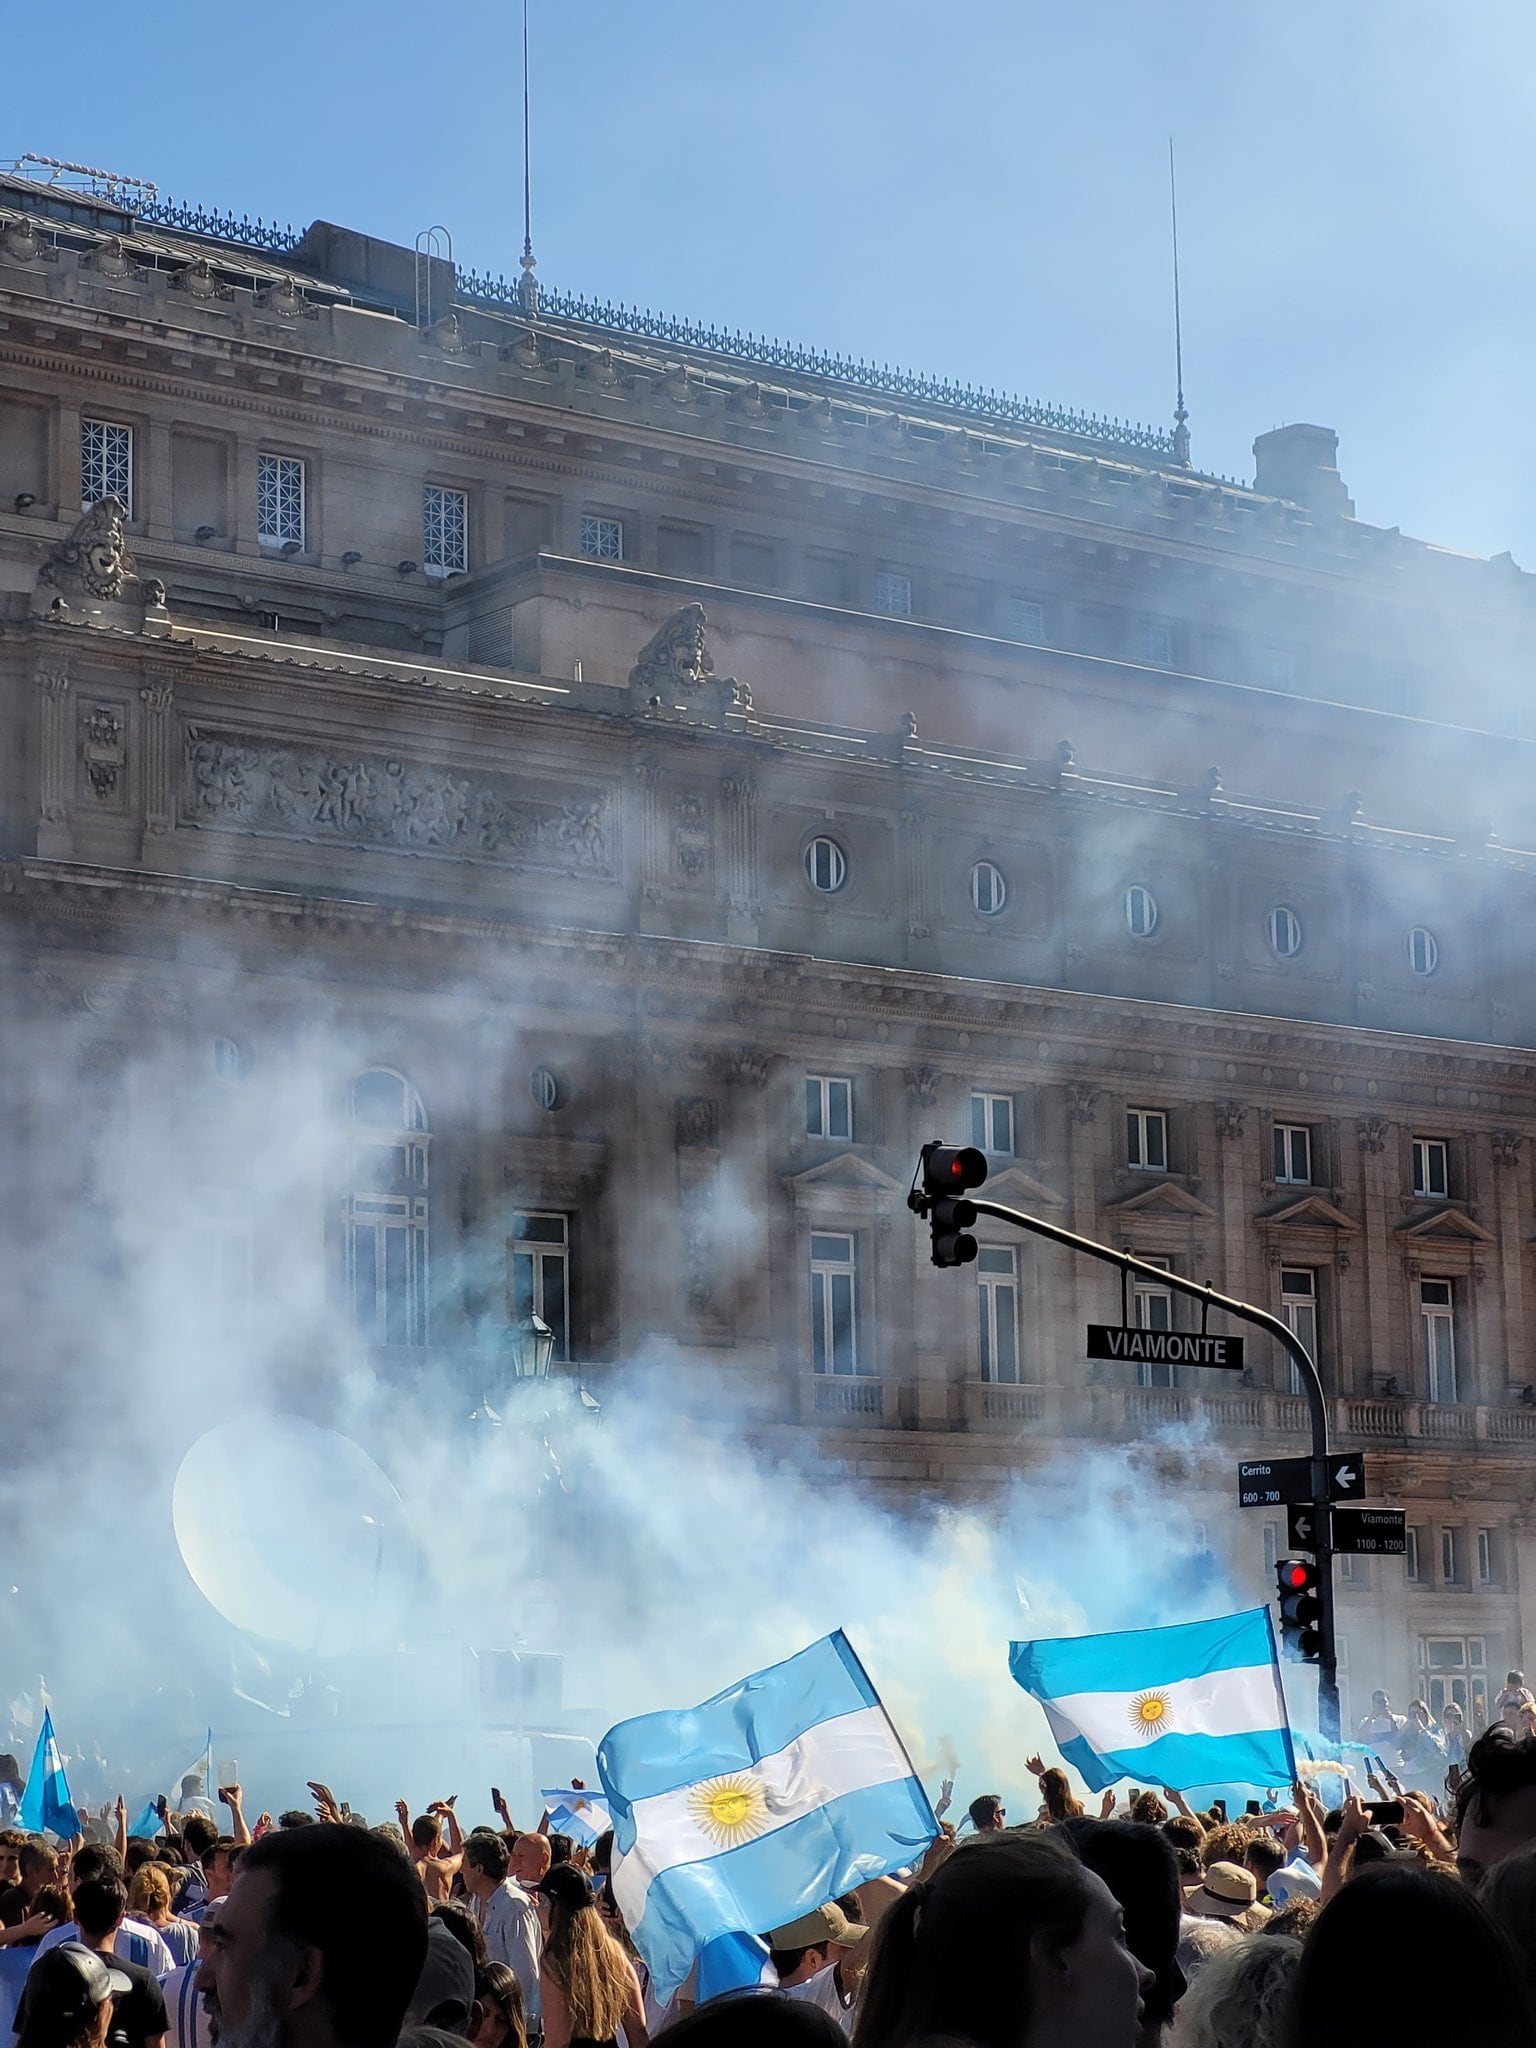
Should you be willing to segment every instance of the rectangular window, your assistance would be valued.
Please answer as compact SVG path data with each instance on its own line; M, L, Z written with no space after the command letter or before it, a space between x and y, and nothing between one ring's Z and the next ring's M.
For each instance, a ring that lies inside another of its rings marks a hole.
M623 526L621 520L597 515L582 514L580 522L580 552L587 557L600 560L617 561L623 559Z
M1012 1096L974 1093L971 1098L972 1145L994 1156L1012 1157L1014 1153L1014 1104Z
M1263 1527L1263 1556L1267 1583L1271 1579L1281 1556L1280 1546L1280 1529L1278 1523L1266 1522Z
M1311 1134L1310 1127L1276 1123L1273 1128L1273 1157L1274 1179L1277 1184L1310 1186L1312 1182Z
M1486 1641L1481 1638L1424 1638L1420 1639L1420 1675L1418 1693L1429 1706L1435 1721L1441 1721L1446 1704L1458 1704L1467 1723L1481 1725L1486 1719L1488 1708Z
M305 538L305 465L302 460L260 452L257 471L257 516L258 540L262 545L279 546L291 543L302 549Z
M1459 1564L1457 1530L1452 1527L1443 1527L1440 1532L1441 1558L1441 1579L1444 1584L1453 1585L1458 1581Z
M977 1263L980 1375L984 1381L1012 1385L1020 1380L1018 1315L1019 1301L1017 1249L986 1246L978 1250Z
M851 1141L853 1084L851 1078L807 1075L805 1085L806 1135L815 1138Z
M812 1233L810 1245L810 1265L813 1370L818 1374L853 1375L865 1370L859 1355L857 1282L855 1240L848 1234Z
M429 575L442 576L466 572L468 568L467 528L468 520L468 495L464 491L428 484L423 489L423 568Z
M1478 1530L1477 1541L1478 1580L1481 1585L1490 1586L1499 1584L1503 1578L1500 1567L1499 1532L1488 1527Z
M1168 1165L1167 1114L1160 1110L1131 1107L1127 1111L1127 1162L1130 1167L1153 1171L1165 1171Z
M402 1192L388 1193L368 1187L369 1178L382 1181L383 1174L368 1175L368 1161L361 1161L355 1179L357 1189L348 1202L347 1243L353 1317L359 1331L372 1342L394 1346L418 1346L427 1342L427 1199Z
M1342 1582L1347 1584L1358 1585L1366 1582L1365 1558L1354 1554L1346 1553L1339 1556L1340 1577Z
M912 609L912 595L910 578L904 574L882 571L875 574L874 581L874 601L876 610L892 616L910 617Z
M1412 1162L1413 1192L1419 1197L1446 1197L1448 1193L1448 1164L1446 1143L1436 1139L1416 1137L1412 1141Z
M1282 1318L1315 1364L1317 1355L1317 1284L1315 1271L1304 1268L1281 1268L1281 1296ZM1303 1390L1301 1374L1294 1361L1287 1357L1288 1391L1298 1395Z
M570 1361L570 1232L568 1215L556 1212L514 1212L510 1240L512 1316L515 1325L535 1315L553 1332L552 1359Z
M1407 1581L1416 1583L1420 1581L1422 1573L1421 1562L1421 1531L1418 1527L1410 1526L1405 1529L1405 1577Z
M132 467L133 431L128 425L81 417L81 503L86 509L108 497L116 498L123 505L128 516L133 517Z
M1169 668L1173 662L1173 638L1171 625L1154 621L1142 621L1139 627L1138 646L1140 661Z
M1133 1277L1133 1311L1135 1327L1142 1329L1166 1331L1174 1328L1173 1291L1142 1275ZM1145 1387L1171 1387L1173 1383L1173 1367L1164 1363L1138 1362L1138 1385ZM1148 1262L1163 1265L1166 1261L1154 1260Z
M1419 1285L1423 1351L1428 1399L1432 1402L1455 1404L1459 1399L1452 1289L1450 1281L1425 1279Z
M1004 602L1004 625L1008 637L1032 644L1043 642L1045 635L1045 618L1043 605L1036 601L1010 595Z

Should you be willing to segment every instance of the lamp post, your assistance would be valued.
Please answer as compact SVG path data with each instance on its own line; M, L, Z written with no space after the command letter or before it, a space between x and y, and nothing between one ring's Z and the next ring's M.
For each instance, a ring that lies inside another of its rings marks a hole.
M508 1346L514 1377L519 1381L540 1380L548 1377L555 1339L554 1332L537 1314L530 1312L520 1319L509 1331Z

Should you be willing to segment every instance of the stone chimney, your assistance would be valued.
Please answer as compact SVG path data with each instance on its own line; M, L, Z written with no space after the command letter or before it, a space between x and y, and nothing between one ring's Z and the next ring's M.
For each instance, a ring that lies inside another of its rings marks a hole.
M1337 469L1338 435L1324 426L1296 423L1260 435L1253 444L1255 460L1254 491L1298 504L1317 514L1353 518L1354 507Z

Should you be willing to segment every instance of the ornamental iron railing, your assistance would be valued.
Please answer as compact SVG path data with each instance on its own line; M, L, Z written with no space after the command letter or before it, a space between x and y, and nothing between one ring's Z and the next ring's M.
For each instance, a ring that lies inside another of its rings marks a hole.
M539 286L538 315L612 334L654 340L720 355L736 362L810 376L844 386L1005 422L1023 424L1172 457L1175 450L1171 433L1116 417L1085 414L1040 401L814 349L749 332L680 320L663 314ZM132 210L140 221L271 254L292 255L304 237L291 226L157 198L136 200ZM526 283L461 269L457 277L458 296L469 305L526 314Z
M769 368L785 370L996 419L1041 426L1069 434L1172 455L1172 435L1144 425L1097 414L1086 415L1041 402L840 355L832 355L740 330L705 326L636 308L553 290L539 286L538 315L598 328L608 333L661 340ZM459 293L466 302L525 313L521 282L460 271Z

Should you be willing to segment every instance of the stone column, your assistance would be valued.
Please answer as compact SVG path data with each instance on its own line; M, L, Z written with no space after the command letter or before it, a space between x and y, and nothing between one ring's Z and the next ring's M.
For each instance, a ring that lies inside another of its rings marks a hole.
M926 830L926 811L921 805L908 803L899 812L900 849L899 869L906 910L905 948L908 967L920 970L933 968L934 962L930 901L931 887L929 851Z
M1119 1321L1118 1283L1109 1268L1085 1258L1064 1254L1059 1267L1060 1305L1070 1340L1056 1354L1056 1378L1064 1384L1063 1416L1087 1416L1093 1396L1088 1365L1078 1349L1086 1323L1097 1320ZM1101 1092L1084 1083L1072 1082L1066 1086L1069 1227L1080 1234L1103 1240L1105 1235L1098 1227L1095 1175L1097 1151L1096 1114Z
M638 795L639 829L636 836L639 849L639 869L637 878L636 927L642 931L662 931L666 922L659 913L664 898L665 856L660 812L659 789L663 773L662 764L652 756L641 756L633 766Z
M1247 1271L1247 1221L1244 1182L1246 1105L1231 1100L1216 1104L1214 1114L1218 1148L1218 1174L1220 1194L1223 1291L1244 1301L1258 1298L1250 1290Z
M1351 1345L1349 1330L1344 1332L1344 1356L1354 1355L1358 1362L1355 1391L1365 1394L1373 1390L1371 1377L1396 1373L1406 1399L1423 1399L1422 1377L1414 1360L1395 1355L1393 1304L1401 1299L1404 1283L1402 1262L1393 1251L1384 1181L1384 1157L1389 1131L1387 1121L1374 1113L1356 1119L1356 1132L1360 1153L1363 1230L1361 1248L1363 1269L1354 1322L1366 1343Z
M66 666L61 662L36 669L35 678L40 695L39 751L39 806L38 853L45 858L68 858L74 849L69 820L73 807L75 760L70 715L71 685Z
M81 512L81 471L80 467L81 419L79 407L65 402L55 411L55 437L53 449L53 483L58 515L61 520L74 521Z
M749 773L740 770L722 778L721 790L726 846L726 931L729 942L750 946L757 945L760 907L758 890L757 785Z
M166 850L163 843L175 829L177 763L175 749L176 723L173 715L174 687L170 678L157 678L141 687L139 694L143 707L140 723L142 763L140 789L144 820L140 859L149 867L164 865Z
M1508 1387L1529 1382L1532 1377L1529 1348L1526 1342L1523 1297L1523 1235L1520 1211L1520 1157L1523 1135L1507 1128L1491 1134L1495 1182L1494 1187L1497 1243L1494 1254L1498 1264L1498 1294L1504 1355L1505 1385L1494 1385L1485 1370L1482 1399L1496 1403L1502 1399Z

